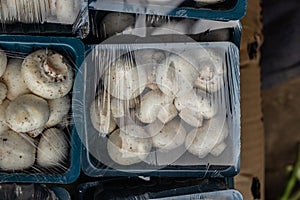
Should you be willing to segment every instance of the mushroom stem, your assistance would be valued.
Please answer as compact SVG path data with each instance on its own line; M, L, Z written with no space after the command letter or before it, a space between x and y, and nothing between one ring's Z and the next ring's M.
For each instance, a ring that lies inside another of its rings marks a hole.
M52 77L58 80L58 81L63 80L64 80L64 73L65 75L68 71L68 66L63 60L63 56L60 55L56 53L52 55L47 57L43 63L43 67L46 73L47 74Z

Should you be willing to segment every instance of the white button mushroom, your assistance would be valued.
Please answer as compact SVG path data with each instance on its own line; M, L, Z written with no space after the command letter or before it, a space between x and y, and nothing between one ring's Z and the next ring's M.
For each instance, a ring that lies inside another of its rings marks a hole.
M109 37L122 32L129 27L133 27L135 23L135 18L133 14L121 13L116 12L112 12L112 13L107 14L103 19L101 23L101 30L102 34L106 37Z
M35 94L47 99L54 99L62 97L69 93L72 87L73 83L73 72L71 66L67 60L61 55L51 50L43 49L32 53L25 58L22 64L21 72L24 80L28 88Z
M222 123L222 119L218 118L214 118L212 119L204 122L202 127L194 129L187 135L185 143L186 148L190 153L202 158L206 157L209 153L213 152L213 154L218 155L220 155L220 152L224 150L223 147L219 146L222 142L228 135L229 129L226 121ZM213 149L216 147L221 149Z
M4 73L5 72L7 65L8 60L7 62L7 56L5 52L5 50L4 52L1 48L0 51L0 78Z
M44 126L48 120L50 115L49 106L46 100L32 94L26 94L21 96L10 102L6 110L6 120L9 127L13 130L17 132L23 132L23 133L31 131L40 128Z
M199 69L198 76L194 83L196 87L209 92L215 92L219 90L224 84L224 80L225 72L224 65L221 63L223 62L221 58L220 57L215 55L212 52L208 53L207 57L203 58L199 62Z
M37 164L43 167L47 167L48 168L57 166L61 166L61 163L67 158L68 154L68 142L67 140L64 132L56 128L52 128L47 130L43 133L38 145L37 150Z
M129 100L135 98L143 92L147 84L147 74L144 68L140 67L136 67L133 62L132 58L121 58L116 61L111 65L109 67L106 71L104 76L104 86L107 91L113 96L119 99L124 100Z
M146 158L150 152L152 147L152 143L151 139L144 129L138 126L131 125L115 130L109 137L109 139L107 143L107 147L108 153L112 160L116 163L122 165L130 165L134 164L139 163L146 159Z
M6 70L2 78L3 82L7 85L8 90L7 97L9 100L13 100L19 96L21 95L30 93L30 91L27 87L21 75L21 68L23 60L19 59L10 59L7 66Z
M0 134L0 169L12 171L13 170L19 170L26 169L30 167L34 164L35 160L35 156L36 150L34 142L35 141L26 135L17 133L13 131L9 130L6 131L1 133Z
M156 73L158 65L162 64L165 61L166 57L166 52L156 49L140 49L142 50L138 50L134 51L136 65L142 67L146 70L148 82L146 87L147 87L153 90L158 89L156 82Z
M139 120L144 123L153 123L160 115L159 119L166 123L171 120L177 115L177 111L174 106L173 103L173 97L169 96L166 95L159 90L152 90L144 95L141 99L140 107L138 109L137 107L136 115Z
M62 121L64 117L68 114L70 107L70 98L68 95L64 96L64 97L56 99L50 99L49 98L48 103L50 107L50 116L48 121L45 126L47 127L51 127L56 125Z
M168 57L164 63L158 66L157 71L156 78L156 82L160 90L167 95L172 96L181 97L179 96L184 96L185 94L193 89L193 84L197 77L197 73L198 71L197 66L195 66L191 63L185 59L185 58L175 54L173 54Z
M216 115L218 111L218 103L215 97L215 96L212 95L198 89L199 90L194 90L186 95L186 96L176 98L174 103L178 111L180 112L179 115L181 118L192 126L197 127L201 127L203 118L206 119L210 119ZM202 119L201 114L203 117Z
M27 132L27 133L30 137L35 138L41 134L43 133L44 129L44 127L43 127L30 131Z
M178 119L173 119L173 120L166 124L157 134L152 137L153 145L155 147L162 151L168 151L176 148L184 144L186 136L186 131L184 127L182 125L180 120Z
M96 98L92 103L90 107L90 117L93 127L98 131L103 134L108 134L112 132L116 127L117 126L113 118L110 107L110 96L107 92L103 92L103 93L96 97Z
M5 99L1 105L0 103L0 133L5 131L10 129L9 128L7 125L5 115L6 110L10 102L10 101L6 99L6 101Z

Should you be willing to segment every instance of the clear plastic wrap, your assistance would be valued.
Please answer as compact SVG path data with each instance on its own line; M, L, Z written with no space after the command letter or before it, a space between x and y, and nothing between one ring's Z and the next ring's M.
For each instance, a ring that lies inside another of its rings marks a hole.
M240 109L239 58L238 49L234 44L227 42L212 42L208 43L173 43L105 44L93 46L89 51L84 64L77 75L74 84L73 110L75 126L80 134L84 147L82 162L83 171L90 176L149 175L213 177L232 176L236 175L239 170L240 142Z
M222 178L218 179L182 178L162 178L164 177L156 178L151 177L147 179L135 178L119 178L94 182L84 183L78 186L76 196L76 200L99 200L103 199L107 200L120 199L144 199L169 197L182 195L202 193L211 192L221 190L228 190L226 184L226 180Z
M88 4L87 0L14 0L6 0L0 2L0 24L1 22L0 32L12 34L18 33L39 34L46 34L67 35L72 34L77 36L83 38L88 34L89 27L88 16Z
M247 0L162 0L164 1L158 0L90 0L90 8L97 10L102 10L122 12L133 13L158 15L191 18L198 18L227 21L230 20L238 20L244 16L246 12L247 6Z
M202 193L186 195L178 196L174 196L170 199L183 200L195 200L193 199L202 200L243 200L243 198L239 191L233 190L228 190L226 191L219 191L207 193ZM160 200L168 200L171 198L170 197L166 197L164 198L149 198L149 200L155 200L153 199Z
M50 187L50 188L44 185L34 184L17 184L13 183L9 184L2 184L4 183L0 184L0 194L1 200L69 200L71 199L69 194L65 189L57 187Z
M72 38L64 38L29 36L14 36L0 35L0 42L1 95L0 116L0 182L68 183L75 181L80 173L80 162L81 142L72 123L71 101L72 103L72 89L75 75L78 68L84 60L84 47L80 40Z
M224 22L202 19L189 19L176 17L136 14L115 12L96 10L98 11L90 10L90 22L92 25L88 36L84 41L89 44L106 43L115 43L120 41L115 39L115 36L126 35L134 35L142 37L152 37L165 42L202 42L225 41L229 41L235 43L238 47L240 46L241 30L241 24L237 21L232 21Z

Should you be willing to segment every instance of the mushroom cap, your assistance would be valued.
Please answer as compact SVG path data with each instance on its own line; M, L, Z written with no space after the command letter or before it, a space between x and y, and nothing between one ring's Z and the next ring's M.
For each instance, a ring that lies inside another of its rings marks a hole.
M50 109L50 114L49 119L45 126L47 127L51 127L56 125L61 122L66 115L68 115L68 113L70 109L70 98L67 94L66 96L56 99L49 99L48 102Z
M216 115L218 111L218 103L216 97L217 96L212 95L200 90L192 90L194 91L190 92L185 96L176 98L174 103L178 111L181 111L187 108L188 109L193 112L190 114L196 113L200 113L203 117L205 119L210 119ZM188 120L183 119L183 120L188 121Z
M187 136L185 142L186 149L191 153L199 157L199 158L203 158L207 156L213 150L215 146L219 145L228 135L229 130L227 122L222 123L222 120L218 118L215 118L208 121L204 121L203 126L199 128L193 129Z
M28 135L32 138L36 138L38 136L42 133L43 133L44 129L44 127L39 128L28 132L27 131L27 135Z
M176 148L184 144L186 136L186 131L182 125L180 120L178 119L173 119L173 120L166 124L157 134L152 137L153 146L161 150L162 151L168 151Z
M147 74L144 68L140 67L136 67L133 63L133 60L129 58L125 59L121 58L116 60L113 64L109 66L104 75L104 87L112 96L122 100L129 100L135 98L143 92L147 84Z
M52 167L61 166L61 163L67 158L68 154L68 147L69 147L67 139L64 132L56 128L50 128L43 133L38 145L37 150L37 164L43 167L47 167L48 168Z
M15 100L11 101L6 110L6 121L9 127L13 130L17 132L28 132L40 128L44 126L48 120L50 115L49 106L46 100L42 99L42 98L32 94L26 94L16 98Z
M194 81L196 80L198 71L196 66L191 63L185 58L176 54L172 54L166 58L165 62L157 67L156 82L160 90L167 95L172 96L180 97L185 95L185 94L193 89Z
M105 37L109 37L122 32L129 27L133 27L135 23L135 17L133 14L114 12L107 14L103 19L101 23L101 32Z
M0 133L5 132L3 131L9 130L9 128L6 122L5 113L8 106L10 102L10 101L6 99L6 101L5 99L1 105L0 103Z
M108 153L112 160L116 163L122 165L130 165L135 164L141 162L146 159L146 158L150 152L152 147L152 143L151 139L144 129L138 126L130 125L121 129L115 130L109 137L109 139L107 143L107 147Z
M7 130L7 131L0 133L0 153L0 169L12 171L13 170L19 170L26 169L30 167L34 164L35 160L36 149L35 147L34 140L27 136L28 135L18 133L11 130Z
M4 51L0 49L0 77L3 75L6 69L8 60L7 61L7 56L5 52L6 51Z
M69 93L72 87L73 83L73 72L71 66L67 60L61 55L51 50L43 49L34 52L27 56L23 61L21 70L22 76L29 90L35 94L47 99L54 99L62 97Z
M159 90L152 90L144 95L141 99L140 106L136 111L136 115L139 120L144 123L153 123L157 118L160 112L163 119L165 114L166 113L162 113L167 110L169 110L165 107L173 103L173 97L169 96L166 95Z
M4 83L0 82L0 104L2 104L4 99L6 99L8 90L6 85Z
M101 133L106 134L108 134L112 132L116 127L117 126L113 118L110 107L110 98L109 93L105 92L100 95L96 97L96 98L92 103L90 107L90 116L92 124L95 129Z
M6 85L8 89L7 96L7 97L9 100L13 100L19 96L25 94L31 93L27 86L26 85L24 79L22 78L21 71L22 64L23 60L19 59L10 59L8 62L8 64L5 72L2 78L3 81Z
M223 64L222 58L219 56L210 51L207 51L207 56L200 59L199 60L199 67L198 76L194 83L195 87L196 87L208 92L217 92L224 84L224 78L226 71L226 70Z

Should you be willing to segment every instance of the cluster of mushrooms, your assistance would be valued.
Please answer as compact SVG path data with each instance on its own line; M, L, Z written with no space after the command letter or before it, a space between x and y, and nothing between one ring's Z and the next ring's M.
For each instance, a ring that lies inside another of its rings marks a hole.
M108 156L116 163L122 165L131 165L144 161L152 150L166 153L183 146L190 153L200 158L204 158L210 154L218 158L226 148L225 140L229 133L229 129L226 118L226 111L220 108L225 106L219 98L223 93L225 85L226 70L220 56L209 50L201 56L201 51L195 62L190 60L196 59L188 53L184 55L156 49L139 49L131 52L118 58L107 66L101 80L103 86L90 106L90 117L93 127L100 133L108 138L107 145Z
M40 23L47 22L67 24L73 24L77 17L81 8L81 0L30 0L23 1L17 0L7 0L3 1L0 1L0 23L11 23L15 22L32 23Z
M70 98L68 94L72 88L73 82L73 72L70 63L60 54L52 50L46 49L40 49L28 55L23 59L8 57L5 51L0 50L0 151L0 170L10 171L15 170L21 170L29 168L36 164L40 167L49 168L60 166L65 160L68 155L69 146L67 137L63 130L68 124L68 114L70 107Z

